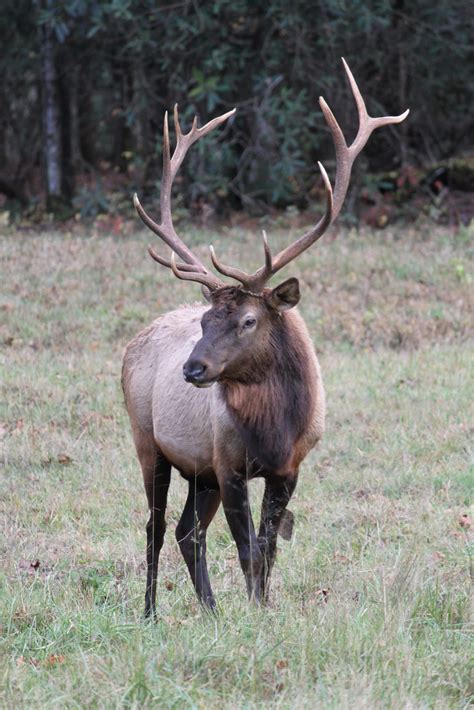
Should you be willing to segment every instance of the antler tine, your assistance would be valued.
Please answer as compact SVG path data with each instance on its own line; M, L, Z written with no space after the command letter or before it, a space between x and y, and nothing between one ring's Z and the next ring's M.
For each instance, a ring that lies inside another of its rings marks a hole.
M239 281L245 286L247 283L248 277L247 273L235 267L228 266L223 264L218 260L213 246L211 244L209 247L212 262L214 266L218 271L224 275Z
M181 280L188 280L200 283L208 288L211 292L225 285L220 279L209 272L205 274L201 272L193 271L188 268L181 270L181 265L177 266L175 252L172 252L171 256L170 265L174 275Z
M164 266L171 269L172 268L171 261L166 259L158 254L151 245L148 245L148 251L150 255L155 261ZM184 263L178 263L177 266L178 270L188 272L193 272L196 270L196 266Z
M266 231L262 229L262 234L264 250L265 260L265 269L271 273L273 266L271 251L267 237Z

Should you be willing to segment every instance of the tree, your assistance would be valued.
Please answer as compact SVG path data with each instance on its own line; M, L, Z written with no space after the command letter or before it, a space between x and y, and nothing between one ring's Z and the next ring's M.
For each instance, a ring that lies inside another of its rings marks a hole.
M183 167L179 190L187 205L210 203L263 210L270 206L309 205L317 182L315 160L333 161L331 142L316 101L323 93L339 118L354 127L354 108L338 58L346 56L374 114L396 113L410 106L410 118L401 130L380 132L368 146L362 170L385 170L404 163L436 162L473 147L474 119L468 103L472 94L474 28L470 10L464 0L436 4L426 0L372 0L286 1L214 0L211 4L160 0L39 0L32 6L28 0L5 0L0 11L0 69L5 79L0 88L1 156L0 188L9 198L27 202L38 184L36 177L41 163L45 166L43 185L50 208L77 198L74 173L99 176L104 169L116 169L125 176L129 191L135 188L155 194L160 172L162 116L177 101L185 124L195 112L201 120L237 105L237 116L222 135L209 137L206 145L196 147ZM105 205L98 190L94 210Z
M61 127L58 97L58 81L57 77L53 23L47 16L45 21L39 26L41 55L41 68L40 72L41 84L41 108L44 138L44 156L46 180L46 202L48 211L55 211L62 205L64 194L61 166ZM53 0L44 0L44 8L49 16L53 7Z

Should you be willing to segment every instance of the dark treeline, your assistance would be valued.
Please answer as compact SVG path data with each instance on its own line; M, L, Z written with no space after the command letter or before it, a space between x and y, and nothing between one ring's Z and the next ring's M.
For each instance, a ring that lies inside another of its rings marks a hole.
M472 106L473 48L472 5L464 0L349 0L201 0L64 0L3 0L0 12L1 73L0 98L0 192L20 206L45 199L49 211L89 204L91 212L105 206L100 175L122 176L128 192L155 193L159 179L163 112L178 101L185 126L196 112L201 122L236 105L238 112L230 126L193 148L184 166L178 189L186 205L203 203L256 209L293 204L304 207L317 181L315 161L322 158L331 169L332 145L318 105L318 95L324 95L350 137L356 126L356 114L339 57L347 58L373 114L393 114L411 108L410 119L399 127L378 132L369 143L358 172L387 170L402 165L432 164L472 147L474 130Z

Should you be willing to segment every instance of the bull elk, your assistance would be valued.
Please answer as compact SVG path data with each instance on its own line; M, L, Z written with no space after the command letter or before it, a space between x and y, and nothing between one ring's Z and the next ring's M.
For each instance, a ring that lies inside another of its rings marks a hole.
M359 128L355 140L348 146L334 115L322 97L319 101L335 145L336 171L334 193L323 165L318 163L325 187L325 212L317 224L273 257L265 233L263 237L264 265L252 274L221 263L211 245L209 254L217 272L239 283L226 283L208 269L178 236L173 225L171 209L171 187L189 147L234 114L234 109L198 128L196 117L188 134L181 132L177 107L173 110L177 144L171 158L168 119L165 113L163 143L163 172L160 201L161 221L159 225L147 215L135 194L134 205L143 222L172 249L168 260L149 247L150 256L180 279L201 283L210 305L185 305L158 318L129 343L124 356L122 382L136 449L142 470L150 514L147 526L147 570L145 616L155 615L158 560L165 533L165 513L172 466L188 481L188 496L175 534L200 601L209 608L216 606L206 564L206 532L221 502L236 545L250 600L264 601L267 597L279 530L292 522L287 506L296 485L300 464L324 433L325 395L318 361L305 323L295 308L300 298L298 279L290 278L273 288L266 287L269 279L317 241L339 215L348 187L353 163L375 128L403 121L409 112L393 117L371 118L348 65L343 61L359 114ZM248 503L248 480L263 476L265 484L258 535L255 530Z

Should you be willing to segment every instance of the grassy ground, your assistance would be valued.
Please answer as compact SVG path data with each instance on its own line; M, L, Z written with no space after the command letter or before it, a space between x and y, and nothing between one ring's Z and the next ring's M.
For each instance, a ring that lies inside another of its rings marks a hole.
M473 572L469 548L469 506L473 499L472 436L474 382L469 334L473 310L469 244L472 232L420 229L416 232L342 233L337 240L316 246L291 272L302 281L304 313L320 353L328 398L328 425L324 443L306 460L292 506L296 519L294 539L280 545L270 607L263 609L248 607L234 545L221 511L211 527L208 559L221 614L209 617L199 609L172 532L184 501L184 483L176 476L172 485L168 515L169 529L162 556L159 591L160 620L155 626L143 623L145 498L119 386L123 344L158 313L199 295L197 287L177 282L145 256L146 234L125 240L61 235L6 234L1 240L3 270L0 340L3 389L0 414L2 440L0 578L2 707L91 708L467 708L473 692L470 677L469 601ZM249 265L248 257L259 259L255 236L234 230L214 241L224 259ZM188 240L200 245L207 235L188 232ZM277 245L292 237L281 232L271 239ZM255 508L262 487L254 483Z

